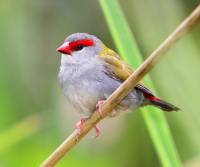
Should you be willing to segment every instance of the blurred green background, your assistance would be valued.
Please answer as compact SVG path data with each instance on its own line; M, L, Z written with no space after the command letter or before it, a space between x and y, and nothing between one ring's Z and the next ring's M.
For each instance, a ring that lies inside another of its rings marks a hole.
M116 50L98 2L93 0L76 1L62 0L55 1L51 0L32 1L24 0L0 0L0 7L0 120L0 167L33 167L37 166L70 134L81 115L74 110L67 102L61 90L57 77L60 61L60 54L55 51L67 35L76 32L86 32L97 35L101 39L110 47ZM199 103L200 95L199 91L200 79L199 75L200 69L200 25L197 25L190 34L180 41L168 52L166 58L149 74L157 88L159 96L179 106L183 111L175 113L165 113L167 119L180 156L185 167L200 167L200 122ZM113 119L106 119L100 125L103 134L97 139L93 140L94 132L92 132L78 145L56 166L60 167L69 166L95 166L120 167L127 166L154 167L161 166L140 112L130 113ZM138 43L139 47L145 58L153 51L198 4L198 0L120 0L120 4Z

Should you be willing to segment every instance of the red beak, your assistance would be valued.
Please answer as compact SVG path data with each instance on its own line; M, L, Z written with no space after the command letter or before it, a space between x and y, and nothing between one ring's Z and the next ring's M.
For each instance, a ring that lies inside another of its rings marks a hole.
M70 50L69 42L65 42L55 50L59 51L58 52L70 55L71 51Z

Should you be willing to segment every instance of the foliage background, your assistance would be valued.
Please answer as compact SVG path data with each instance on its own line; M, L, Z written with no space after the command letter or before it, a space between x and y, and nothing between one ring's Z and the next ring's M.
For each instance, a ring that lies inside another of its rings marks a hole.
M60 44L67 35L76 32L88 32L96 35L104 41L107 45L116 50L110 35L98 2L93 0L78 1L60 0L56 1L50 0L33 1L27 0L0 0L0 7L0 120L0 166L5 167L20 166L38 166L65 138L73 129L75 123L80 117L66 101L57 80L57 74L60 61L60 54L55 51L56 47ZM199 88L200 80L199 76L200 68L199 48L200 36L200 24L193 31L171 49L168 56L150 73L160 96L181 107L182 111L177 113L165 113L169 124L183 164L188 167L200 166L200 139ZM140 166L144 167L155 166L161 166L151 141L140 112L125 114L115 119L107 119L100 125L102 129L102 135L96 140L91 139L94 133L90 134L60 162L58 166L79 166L83 165L92 166ZM195 7L199 2L195 0L139 0L129 0L125 1L119 0L120 4L134 34L145 59L165 38Z

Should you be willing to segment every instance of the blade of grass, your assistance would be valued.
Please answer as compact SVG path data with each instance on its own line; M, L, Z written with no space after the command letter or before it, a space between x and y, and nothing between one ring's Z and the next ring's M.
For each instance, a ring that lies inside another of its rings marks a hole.
M138 48L135 40L131 32L123 14L117 1L118 0L99 0L101 6L109 27L113 38L119 51L121 56L133 67L137 67L142 61L142 57ZM152 140L157 152L159 158L163 166L168 167L177 167L182 166L174 143L167 123L163 113L154 108L148 108L142 108L142 114L150 134ZM148 75L145 79L145 83L149 88L153 89L153 85Z

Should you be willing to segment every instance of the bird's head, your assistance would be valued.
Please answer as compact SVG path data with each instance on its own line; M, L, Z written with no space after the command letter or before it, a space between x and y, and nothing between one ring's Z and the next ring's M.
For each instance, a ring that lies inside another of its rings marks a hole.
M98 55L101 51L103 46L104 46L102 42L96 37L92 35L85 33L74 33L66 38L61 46L57 48L57 51L61 52L64 56L69 56L79 58L90 58Z

